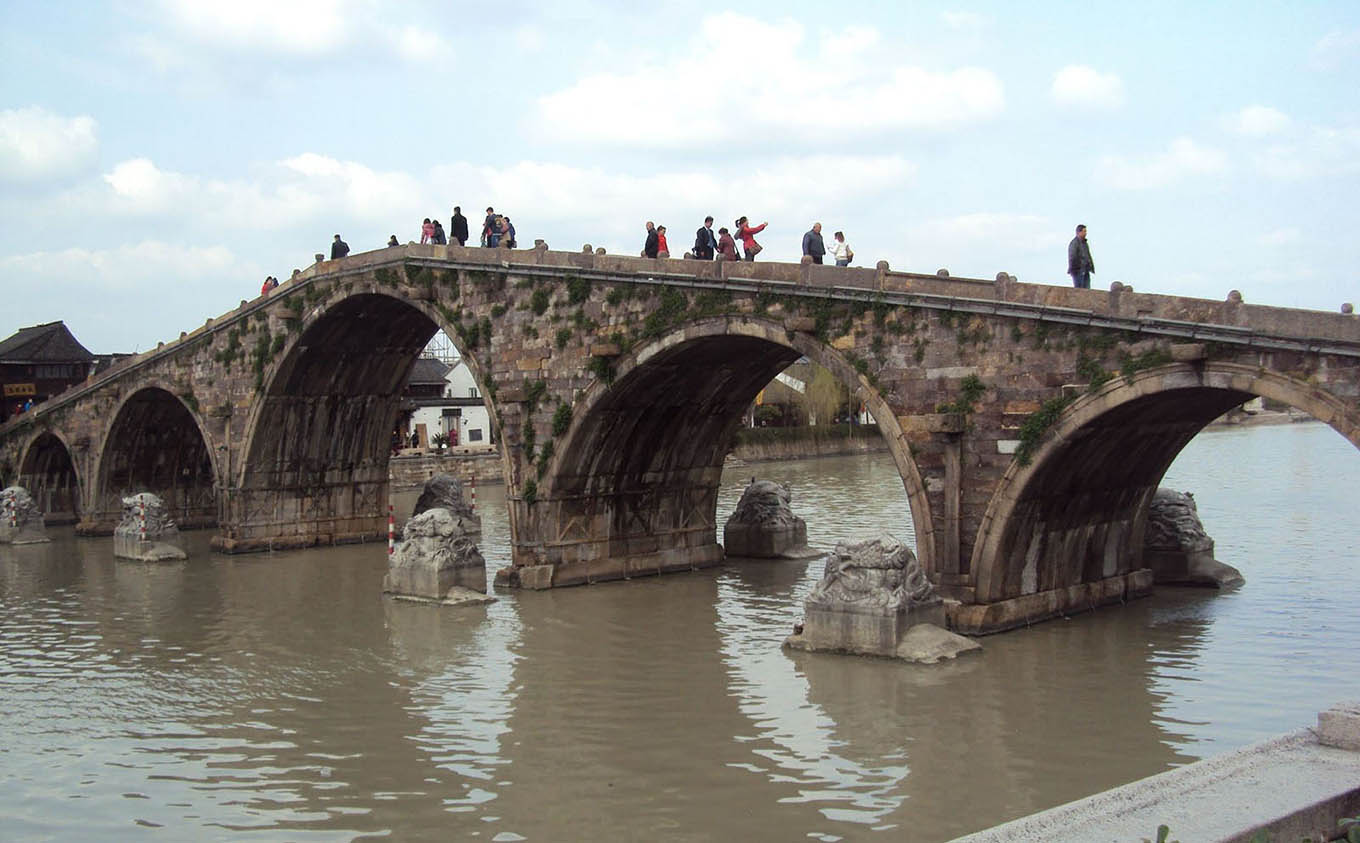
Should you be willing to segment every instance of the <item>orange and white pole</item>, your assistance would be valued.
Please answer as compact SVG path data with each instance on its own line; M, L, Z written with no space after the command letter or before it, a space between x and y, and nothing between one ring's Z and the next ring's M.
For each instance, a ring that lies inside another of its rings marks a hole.
M139 540L146 543L146 526L145 507L144 500L139 497L138 502L139 528Z
M394 523L393 506L389 503L388 534L388 556L394 555Z
M476 479L475 475L470 478L470 508L474 514L476 510Z

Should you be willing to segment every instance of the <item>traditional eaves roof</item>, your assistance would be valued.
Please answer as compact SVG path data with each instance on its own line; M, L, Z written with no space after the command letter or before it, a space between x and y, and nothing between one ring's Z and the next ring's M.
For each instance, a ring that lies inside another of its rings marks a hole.
M88 362L94 360L94 355L79 343L60 320L21 329L11 336L0 342L0 361L9 363Z
M449 371L449 367L437 359L428 357L418 357L414 365L408 380L408 385L432 385L437 384L442 386L445 382L445 375Z

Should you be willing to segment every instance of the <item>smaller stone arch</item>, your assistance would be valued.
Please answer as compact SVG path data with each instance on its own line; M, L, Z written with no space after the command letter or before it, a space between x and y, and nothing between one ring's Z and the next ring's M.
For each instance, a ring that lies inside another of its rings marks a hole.
M83 509L82 495L85 485L75 454L65 433L54 428L45 428L34 432L21 447L17 483L28 490L43 513L48 524L68 524L77 522Z
M553 586L697 567L722 559L713 534L717 491L726 447L743 411L755 394L787 365L803 354L829 370L871 408L901 474L915 525L918 554L929 561L934 555L932 523L926 492L893 408L840 353L808 334L788 332L783 325L758 317L720 316L690 322L645 343L614 361L613 378L597 380L576 399L570 424L541 479L517 478L513 492L520 493L532 482L537 506L512 500L512 522L520 525L515 540L515 566L554 566ZM671 406L679 397L692 415L681 421ZM694 375L686 369L710 367Z
M1112 381L1099 390L1076 399L1049 428L1028 464L1011 463L994 492L980 525L971 560L977 602L1029 601L1016 612L1042 614L1064 589L1088 589L1094 583L1130 576L1141 566L1143 529L1149 500L1176 455L1205 426L1231 408L1259 395L1308 411L1360 448L1360 418L1334 395L1288 375L1232 362L1173 363ZM1098 599L1094 592L1078 599Z
M219 484L218 450L198 411L167 384L154 380L125 395L114 410L103 433L87 501L88 507L78 530L84 534L103 534L115 527L121 513L121 498L131 492L149 491L161 497L179 525L188 528L214 526L217 522L216 490Z

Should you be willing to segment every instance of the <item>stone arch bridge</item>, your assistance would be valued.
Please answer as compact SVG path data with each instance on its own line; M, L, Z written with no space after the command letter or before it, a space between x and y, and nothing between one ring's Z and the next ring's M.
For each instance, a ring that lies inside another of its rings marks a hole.
M501 581L542 588L685 570L721 562L714 517L722 462L748 405L774 375L804 354L834 373L873 412L903 479L921 562L944 593L958 600L950 621L962 631L989 631L1147 592L1152 580L1141 555L1148 502L1172 459L1199 430L1225 411L1259 394L1305 410L1360 446L1360 321L1353 316L1137 293L1023 284L1004 274L991 281L807 265L649 260L596 254L408 245L317 263L277 289L51 399L0 429L0 472L36 490L66 488L82 534L110 532L125 492L150 489L167 499L182 524L216 527L215 549L236 552L366 540L385 533L390 435L408 370L436 329L454 337L479 383L502 442L513 558Z

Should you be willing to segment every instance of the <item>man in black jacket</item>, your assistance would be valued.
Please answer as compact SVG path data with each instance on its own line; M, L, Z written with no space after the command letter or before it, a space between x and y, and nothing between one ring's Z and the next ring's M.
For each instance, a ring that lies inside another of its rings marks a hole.
M647 235L643 251L645 257L652 258L657 258L659 251L659 238L652 221L648 221L646 224Z
M707 216L703 226L697 230L695 242L693 251L695 258L702 260L713 260L717 249L717 241L712 229L713 217Z
M336 234L331 248L331 252L330 256L332 260L345 257L349 252L349 246L342 240L340 235Z
M1077 225L1076 230L1076 235L1069 244L1068 253L1068 274L1072 276L1074 288L1090 289L1090 275L1094 273L1094 267L1087 238L1086 225Z
M464 246L469 237L468 223L466 217L461 214L461 210L459 206L455 206L453 216L451 220L450 233L453 238L460 246Z
M802 245L802 252L804 256L810 256L814 264L822 264L826 251L824 241L821 234L821 223L813 223L812 229L804 234Z

